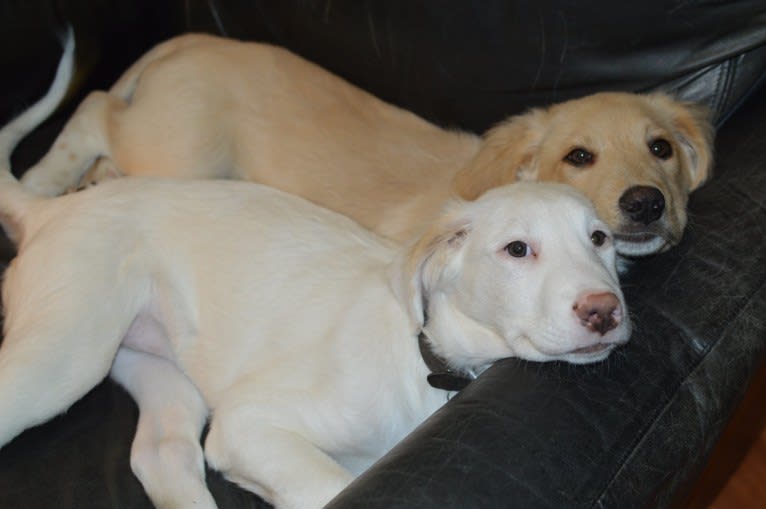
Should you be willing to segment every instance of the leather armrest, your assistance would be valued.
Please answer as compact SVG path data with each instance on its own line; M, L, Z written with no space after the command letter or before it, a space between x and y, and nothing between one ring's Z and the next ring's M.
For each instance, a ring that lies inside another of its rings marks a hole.
M495 365L340 495L330 507L494 508L511 505L522 507L663 507L672 504L699 471L720 430L764 354L766 299L764 291L766 252L763 241L766 224L766 90L761 90L718 132L716 176L692 196L690 226L681 245L666 254L638 262L624 283L635 326L633 341L600 365L535 364L510 360ZM106 86L131 60L164 35L170 35L175 17L216 11L218 23L204 22L203 27L249 38L263 33L395 102L439 122L479 130L490 123L531 104L566 98L563 86L487 91L487 80L476 80L476 65L492 69L491 58L474 62L463 53L431 46L440 23L416 30L404 20L394 39L380 37L397 16L411 15L420 3L394 2L368 7L389 12L365 11L358 2L327 2L328 12L307 7L302 12L281 3L194 0L186 4L188 12L174 12L164 21L145 25L157 3L133 2L130 6L97 0L81 11L66 2L84 37L81 51L101 52L79 91ZM129 467L128 456L137 413L129 398L110 382L103 383L61 417L25 433L0 452L0 507L151 507ZM739 1L735 15L723 10L718 19L721 30L736 18L749 37L714 46L732 53L718 53L717 67L685 69L710 76L713 81L689 81L708 95L710 82L726 84L719 112L729 113L755 86L763 72L763 3ZM55 38L48 31L61 26L46 20L45 29L20 29L6 39L5 78L1 84L0 122L34 100L46 88L59 53ZM42 154L77 100L29 138L15 154L15 168L23 168ZM258 499L209 472L208 483L220 507L264 507ZM592 76L592 87L567 89L566 94L617 85L627 88L657 85L657 81L601 82ZM534 60L540 55L523 52L507 60L508 72L515 72L520 59ZM26 5L19 4L19 16L0 16L0 26L26 17ZM447 31L445 38L473 44L477 41ZM32 42L40 31L47 34L44 51ZM440 53L453 55L448 68L433 57ZM741 82L735 80L745 61L752 63ZM24 58L41 64L27 76ZM10 259L13 250L1 241L2 260ZM425 7L416 14L427 21L432 11Z
M681 245L668 253L636 263L624 283L635 330L631 342L599 365L576 366L557 363L537 364L511 360L497 363L342 493L328 508L493 508L507 506L530 508L668 507L683 497L702 467L724 425L766 353L766 244L763 240L766 229L766 92L765 88L722 128L718 141L717 175L693 195L690 205L691 225Z

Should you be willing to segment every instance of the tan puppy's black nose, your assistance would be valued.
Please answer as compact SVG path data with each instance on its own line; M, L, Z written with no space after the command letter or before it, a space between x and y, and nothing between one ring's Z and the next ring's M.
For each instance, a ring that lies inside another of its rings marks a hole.
M594 294L587 294L579 298L573 307L574 312L580 320L582 325L598 333L602 336L619 325L621 317L620 302L618 298L614 293L608 292Z
M665 205L665 200L664 196L660 190L654 187L646 186L634 186L625 191L619 200L619 206L623 211L632 221L648 225L661 217L664 211Z

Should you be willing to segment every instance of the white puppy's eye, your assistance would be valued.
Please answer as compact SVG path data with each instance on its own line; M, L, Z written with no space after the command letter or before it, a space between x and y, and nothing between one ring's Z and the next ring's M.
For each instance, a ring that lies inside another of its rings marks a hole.
M517 240L508 244L505 248L506 251L510 256L519 258L527 256L531 254L531 250L527 243Z
M671 157L673 153L673 150L671 145L667 140L660 138L651 141L649 145L650 150L653 155L661 159L665 160Z
M564 158L565 161L577 167L583 167L592 165L595 161L595 157L593 153L581 147L577 147L569 152Z
M598 247L603 246L606 241L608 237L606 233L600 230L595 230L591 235L591 240L594 245Z

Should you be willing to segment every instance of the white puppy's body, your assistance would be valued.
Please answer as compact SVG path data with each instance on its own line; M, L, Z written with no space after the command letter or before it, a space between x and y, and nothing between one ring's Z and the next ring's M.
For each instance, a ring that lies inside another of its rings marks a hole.
M66 409L107 374L116 355L115 376L140 400L143 421L172 423L163 432L140 426L132 465L156 504L178 507L210 498L204 486L198 437L208 408L213 417L205 449L207 460L231 479L282 507L319 507L347 483L354 473L372 462L446 400L446 393L426 384L427 369L419 353L417 335L423 324L422 302L428 306L427 331L435 351L461 369L478 369L499 358L516 355L530 359L587 362L604 358L614 345L627 341L629 328L615 272L613 246L594 247L589 236L604 227L583 197L554 185L531 185L499 189L476 202L463 204L405 257L346 218L266 187L241 183L123 179L89 191L47 201L32 200L21 216L19 254L7 271L2 292L6 306L5 338L0 357L0 443ZM572 307L590 295L615 295L614 327L600 334L577 317ZM518 259L508 255L502 247L520 238L536 251ZM169 455L150 452L170 442L175 467L162 467ZM173 483L157 482L153 472L173 473ZM153 362L166 366L162 375L145 367Z
M616 274L614 245L608 230L585 197L565 185L528 183L496 188L473 202L453 202L411 248L403 249L381 239L345 217L269 187L239 182L148 179L121 179L84 192L51 199L32 196L11 175L7 160L13 146L35 123L37 105L0 131L0 220L20 249L5 274L2 290L6 316L0 364L0 447L25 429L62 412L110 372L138 400L140 417L131 457L132 468L157 507L215 507L205 484L200 434L209 414L210 426L203 457L227 477L282 508L320 508L353 478L447 400L448 393L427 384L428 367L419 347L419 333L437 356L460 372L479 371L498 358L516 356L533 360L598 361L629 337L630 326Z

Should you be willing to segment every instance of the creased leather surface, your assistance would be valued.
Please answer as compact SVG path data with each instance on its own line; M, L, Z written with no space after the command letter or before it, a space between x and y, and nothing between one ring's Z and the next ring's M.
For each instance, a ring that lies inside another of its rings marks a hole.
M752 60L763 64L762 53L741 60L741 55L766 45L766 3L760 0L741 0L722 2L659 0L626 3L601 0L528 2L501 0L470 2L462 0L391 0L384 2L360 2L356 0L255 0L233 1L208 0L193 2L200 28L215 28L233 37L262 38L289 47L381 97L444 126L458 126L481 132L505 117L536 105L543 105L602 90L645 91L660 88L711 106L718 120L730 114L733 100L762 76L763 65L756 65L758 76L737 73Z
M692 196L690 227L681 245L669 253L637 263L624 284L636 327L633 341L603 364L585 367L505 361L492 368L336 500L332 508L489 508L666 507L683 495L764 354L766 338L766 252L766 91L761 89L722 127L717 142L716 177ZM512 9L513 2L488 2L484 14L453 2L259 2L190 0L183 5L143 2L61 2L35 1L0 4L0 27L22 23L12 30L0 30L0 59L6 79L0 80L0 122L35 99L47 86L58 55L54 33L62 16L75 18L88 64L80 77L83 82L66 108L24 143L14 156L15 169L23 169L41 155L86 89L107 86L130 61L158 39L186 28L225 32L233 36L277 40L387 98L442 123L477 130L517 109L597 88L643 88L663 82L682 70L690 74L676 77L694 97L710 96L719 115L726 116L755 86L764 73L763 2L644 2L637 6L633 17L644 35L642 57L631 56L626 13L615 13L616 3L604 3L599 9L555 10L555 2L535 3L535 10ZM115 508L150 507L149 502L130 470L128 455L137 412L127 394L105 381L59 418L25 433L0 452L0 507ZM209 472L208 482L220 507L267 507L258 499ZM553 27L562 27L567 18L566 66L560 66L562 43ZM6 263L14 252L3 238L0 255ZM597 47L607 37L618 37L623 43ZM660 58L659 48L674 49L673 58ZM603 30L577 32L597 22Z
M415 508L426 507L467 508L518 507L531 508L592 507L615 508L667 507L682 494L702 466L720 430L766 351L766 206L766 95L763 91L723 128L718 145L718 175L691 200L692 225L681 245L673 251L636 264L624 284L636 331L631 342L602 364L584 367L505 361L492 368L329 506L334 509L350 508L363 499L366 507Z

